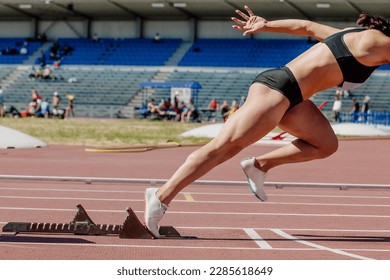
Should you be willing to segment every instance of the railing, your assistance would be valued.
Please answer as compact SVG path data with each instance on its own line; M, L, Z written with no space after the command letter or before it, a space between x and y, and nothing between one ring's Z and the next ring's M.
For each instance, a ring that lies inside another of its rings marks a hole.
M340 112L339 118L339 122L343 122L360 123L367 124L384 125L389 126L390 124L390 112L382 112L356 113L352 113Z

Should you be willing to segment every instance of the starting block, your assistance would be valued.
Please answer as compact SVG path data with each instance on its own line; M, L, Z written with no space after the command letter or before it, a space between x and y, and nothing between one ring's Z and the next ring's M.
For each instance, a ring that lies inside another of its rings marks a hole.
M90 235L119 235L119 238L130 239L153 239L157 237L146 228L139 220L135 213L130 207L126 209L128 215L122 225L100 224L95 224L89 216L81 204L77 206L77 212L72 222L68 223L38 223L16 222L9 222L3 226L2 232L2 236L6 236L15 235L19 233L38 233L61 234ZM182 238L182 237L173 226L161 226L159 230L160 236L159 238Z

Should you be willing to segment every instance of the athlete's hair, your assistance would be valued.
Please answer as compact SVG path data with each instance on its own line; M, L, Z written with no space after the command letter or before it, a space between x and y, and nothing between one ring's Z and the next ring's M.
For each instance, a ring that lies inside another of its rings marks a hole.
M390 22L379 16L375 15L370 15L364 12L362 12L359 17L356 23L360 25L360 26L365 27L369 29L375 29L379 30L386 35L390 37Z

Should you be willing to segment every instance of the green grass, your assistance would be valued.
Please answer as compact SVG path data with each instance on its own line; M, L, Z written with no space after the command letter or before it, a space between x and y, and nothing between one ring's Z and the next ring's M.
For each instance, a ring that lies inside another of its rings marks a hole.
M198 127L205 124L193 123L185 123L158 121L138 120L110 119L71 119L67 120L31 118L24 119L4 118L0 118L0 125L15 129L37 138L49 144L81 145L90 146L98 145L113 146L117 146L133 144L155 144L164 143L169 140L182 143L195 143L208 141L211 139L205 138L180 137L180 134L191 129Z

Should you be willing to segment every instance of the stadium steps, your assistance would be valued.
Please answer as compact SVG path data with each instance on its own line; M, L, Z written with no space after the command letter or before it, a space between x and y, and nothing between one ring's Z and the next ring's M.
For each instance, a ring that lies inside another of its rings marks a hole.
M173 54L168 60L165 64L167 66L177 66L178 64L183 58L189 49L191 48L192 44L191 42L183 42L180 46Z
M3 78L1 82L1 84L4 90L6 90L11 86L25 73L26 69L26 67L20 66L16 67L13 67L12 70L10 68L10 72L5 76Z
M47 42L43 44L32 54L22 63L25 65L34 65L37 59L41 57L41 51L45 52L50 48L53 43L51 42Z
M147 103L150 98L155 98L156 94L156 89L152 88L143 88L145 89L140 88L133 96L129 101L127 105L123 108L122 112L125 117L130 118L134 118L137 109L146 107ZM156 72L150 80L150 81L157 82L165 82L170 75L169 71L168 71L161 70ZM147 82L145 81L147 80L143 81L141 82Z

